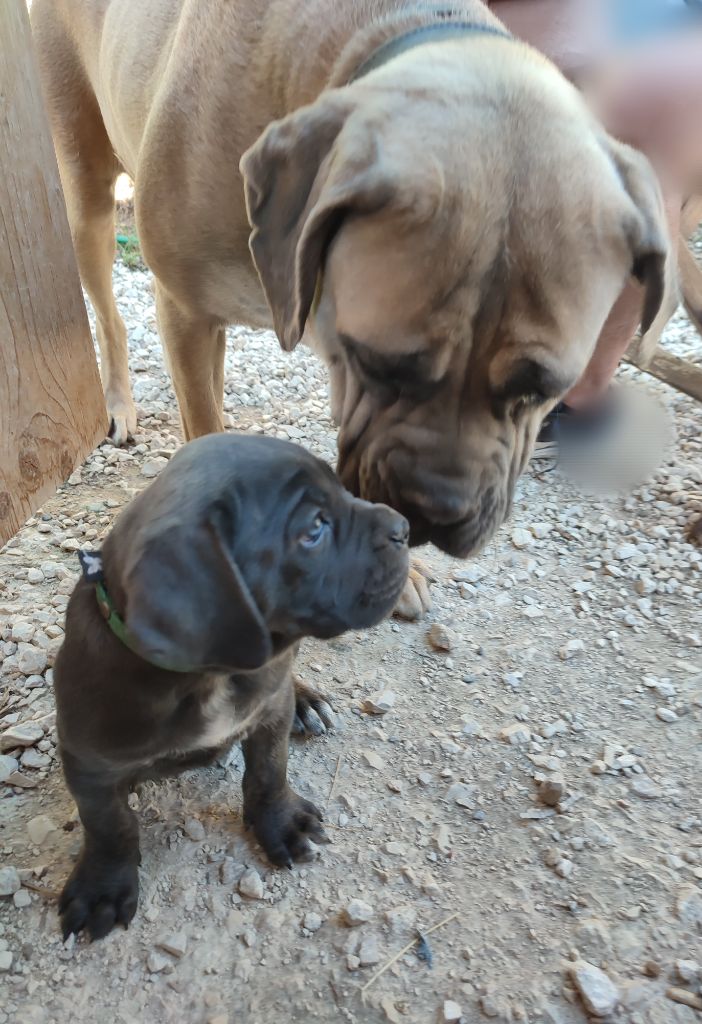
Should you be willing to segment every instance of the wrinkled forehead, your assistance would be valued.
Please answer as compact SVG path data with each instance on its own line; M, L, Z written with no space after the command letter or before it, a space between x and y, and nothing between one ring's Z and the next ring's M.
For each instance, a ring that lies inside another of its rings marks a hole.
M541 201L537 210L492 218L474 201L461 210L453 205L428 223L408 225L406 215L356 217L343 224L331 247L327 259L320 312L325 319L324 328L390 355L449 345L488 347L536 342L552 349L578 347L601 328L601 311L611 308L628 269L616 204L611 201L611 214L583 180L568 203Z
M459 225L449 223L440 212L428 223L412 224L400 214L373 215L353 218L344 223L330 248L324 274L324 297L334 305L328 312L334 317L333 327L338 334L348 336L371 346L381 345L387 352L412 350L414 340L419 345L425 343L427 327L440 331L447 325L440 320L444 311L460 305L462 320L472 315L472 294L475 286L489 269L497 250L497 237L477 247L474 240L464 237Z

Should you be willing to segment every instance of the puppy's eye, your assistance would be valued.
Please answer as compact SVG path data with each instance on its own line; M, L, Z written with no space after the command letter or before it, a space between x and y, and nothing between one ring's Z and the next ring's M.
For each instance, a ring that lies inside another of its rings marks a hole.
M321 541L329 529L331 524L321 511L316 514L311 526L301 535L300 542L303 547L310 548L317 546Z

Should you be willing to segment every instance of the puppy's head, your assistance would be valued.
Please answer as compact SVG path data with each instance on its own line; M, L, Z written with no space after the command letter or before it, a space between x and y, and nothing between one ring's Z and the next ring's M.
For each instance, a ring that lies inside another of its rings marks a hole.
M644 327L653 319L662 298L667 243L658 188L646 159L606 135L576 92L550 63L522 44L488 37L418 47L351 86L323 94L317 102L270 126L242 161L252 233L251 247L283 347L292 349L304 334L331 366L333 410L339 422L339 472L346 486L367 499L387 502L410 519L413 544L431 540L449 552L463 557L480 547L507 516L517 475L525 468L541 419L581 376L605 320L626 281L633 276L644 285Z
M177 669L257 669L286 646L304 636L326 638L376 624L391 611L406 579L408 564L408 526L404 518L387 507L363 502L347 493L327 466L296 445L277 440L231 435L212 435L192 442L177 453L156 482L135 499L119 519L103 548L107 587L118 604L130 636L144 658Z

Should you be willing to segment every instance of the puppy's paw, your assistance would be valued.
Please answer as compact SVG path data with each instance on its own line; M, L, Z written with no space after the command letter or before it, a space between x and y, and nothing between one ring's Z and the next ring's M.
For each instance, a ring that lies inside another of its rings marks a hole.
M416 559L412 559L406 583L394 610L394 616L410 621L420 620L428 612L432 605L431 596L427 580L431 577L429 569Z
M246 808L244 814L245 823L252 828L255 835L270 861L276 866L292 868L293 862L308 862L314 858L314 852L309 841L323 845L330 842L322 826L322 815L315 805L299 796L289 788L279 800Z
M118 923L126 928L136 912L139 891L138 868L135 863L93 857L82 854L64 888L59 901L59 912L64 942L72 933L78 935L83 929L89 933L91 940L104 938Z
M334 712L328 698L319 691L305 683L297 677L293 677L293 681L295 692L295 714L291 730L292 735L319 736L334 728L335 724Z

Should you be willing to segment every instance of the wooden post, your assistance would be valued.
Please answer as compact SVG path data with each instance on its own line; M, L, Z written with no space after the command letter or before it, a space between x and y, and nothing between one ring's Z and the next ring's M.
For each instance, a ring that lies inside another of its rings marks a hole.
M5 542L76 467L106 434L107 415L79 279L52 141L43 103L25 0L0 0L0 545Z

